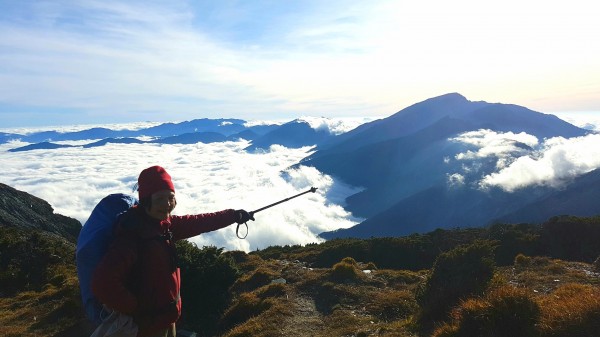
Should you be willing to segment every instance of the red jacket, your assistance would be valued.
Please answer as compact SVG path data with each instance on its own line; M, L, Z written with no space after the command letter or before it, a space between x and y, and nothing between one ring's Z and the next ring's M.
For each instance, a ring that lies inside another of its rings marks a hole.
M116 236L115 240L96 269L92 281L92 291L101 303L119 312L133 316L140 329L138 336L144 336L168 327L177 321L181 314L180 287L180 273L176 263L174 241L189 238L207 232L222 228L234 223L236 219L235 211L230 209L215 213L181 216L172 216L166 220L161 221L151 218L141 207L133 207L122 217L115 230ZM173 238L159 237L170 231Z

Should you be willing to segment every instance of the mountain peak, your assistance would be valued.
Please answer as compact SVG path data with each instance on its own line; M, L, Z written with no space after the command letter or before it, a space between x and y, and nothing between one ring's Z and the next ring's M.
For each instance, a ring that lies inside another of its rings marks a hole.
M455 92L453 93L449 93L434 97L430 98L424 101L444 100L448 100L450 99L455 100L468 101L468 99L464 96L459 93Z

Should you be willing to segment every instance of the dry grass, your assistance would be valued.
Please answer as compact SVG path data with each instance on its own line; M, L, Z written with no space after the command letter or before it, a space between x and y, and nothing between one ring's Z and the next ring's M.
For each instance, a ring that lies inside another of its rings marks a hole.
M509 286L504 286L492 290L481 298L472 298L462 302L452 313L453 321L438 329L433 333L433 337L452 336L460 337L473 336L518 336L522 337L537 336L536 325L540 316L540 308L533 295L528 290Z
M240 292L251 291L261 287L269 284L271 281L280 277L280 272L269 265L264 264L259 266L254 270L244 274L236 281L231 290L235 292Z
M429 271L416 272L405 270L378 270L373 273L373 276L383 282L389 287L401 290L402 289L411 289L420 282L425 280L426 274Z
M0 336L51 336L76 324L81 317L81 307L79 303L79 290L77 278L75 276L66 278L57 286L49 284L40 291L30 291L20 293L13 297L0 298Z
M289 303L286 301L271 301L268 309L258 315L254 315L242 323L235 326L225 333L222 337L267 337L282 336L283 327L281 323L287 319L291 313L289 309Z
M599 333L600 329L600 289L591 285L585 285L573 283L569 283L561 286L549 295L544 297L539 301L542 309L542 316L540 322L540 328L543 336L562 337L575 337L592 336Z
M366 306L367 311L374 316L383 321L388 322L405 319L415 313L418 308L415 298L414 292L406 290L396 290L392 289L388 291L375 292L370 301Z
M242 291L239 296L224 316L230 327L223 337L264 336L312 336L319 337L342 336L371 336L410 337L417 336L409 331L410 315L416 310L413 291L407 289L423 279L416 273L402 271L380 270L367 274L362 272L361 267L369 267L369 264L362 265L351 259L344 259L331 268L313 269L296 262L274 261L265 261L256 265L256 269L240 279L243 284L256 283L252 280L260 279L262 284L268 278L286 278L286 284L269 284L248 292Z
M353 336L416 337L418 329L413 321L420 310L415 301L415 291L425 278L426 270L419 272L380 269L345 258L331 268L311 268L299 261L265 260L255 256L239 254L236 258L244 273L232 288L234 300L221 318L221 337L312 336L316 337ZM598 287L600 276L592 272L592 265L537 257L519 256L513 266L498 268L490 288L482 297L465 299L453 312L452 320L434 330L434 337L487 336L502 336L498 327L510 327L521 332L513 336L560 337L574 337L593 336L600 328L600 293ZM0 336L53 336L76 324L81 315L77 277L63 277L70 271L62 271L40 292L23 292L12 298L0 298ZM271 281L284 278L286 283ZM372 272L364 273L362 269L369 268ZM528 330L533 325L536 330Z
M451 320L434 331L433 337L494 336L578 337L595 336L600 329L600 290L597 286L600 276L592 271L593 265L577 262L570 262L542 257L529 257L521 255L516 258L514 266L500 269L502 275L498 275L489 291L483 297L467 299L454 309Z
M353 281L358 280L362 272L359 270L357 262L353 259L348 257L342 260L334 265L331 271L331 279L338 281Z
M592 272L593 268L590 264L566 261L544 257L530 257L519 255L515 259L515 265L511 268L504 268L505 277L510 280L511 284L532 289L535 293L549 293L565 283L600 284L600 278Z

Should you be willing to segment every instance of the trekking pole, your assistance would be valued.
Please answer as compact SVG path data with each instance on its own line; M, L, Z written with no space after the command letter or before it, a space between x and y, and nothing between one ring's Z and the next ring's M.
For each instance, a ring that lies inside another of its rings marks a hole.
M249 212L251 220L252 218L253 220L254 214L282 203L283 203L300 196L309 193L315 193L318 188L314 187L312 187L308 190L295 195L276 202L258 209L253 211ZM242 238L239 234L239 229L241 224L238 224L236 228L236 236L241 239L245 239L248 234L248 228L247 223L243 223L246 227L246 234Z

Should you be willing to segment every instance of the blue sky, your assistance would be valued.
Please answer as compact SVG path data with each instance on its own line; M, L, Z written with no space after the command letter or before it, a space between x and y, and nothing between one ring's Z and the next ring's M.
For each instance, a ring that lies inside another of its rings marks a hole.
M461 0L453 1L213 1L123 1L101 0L62 1L0 0L0 127L111 123L142 121L179 121L197 118L290 119L302 116L349 117L387 116L418 101L450 92L459 92L469 99L518 104L546 113L600 111L600 44L598 40L600 11L592 1L515 1L489 2Z

